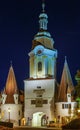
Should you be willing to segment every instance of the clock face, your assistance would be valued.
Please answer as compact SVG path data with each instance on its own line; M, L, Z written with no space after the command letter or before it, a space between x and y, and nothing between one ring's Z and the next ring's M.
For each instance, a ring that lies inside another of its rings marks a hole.
M37 53L40 54L43 52L40 50L39 49Z

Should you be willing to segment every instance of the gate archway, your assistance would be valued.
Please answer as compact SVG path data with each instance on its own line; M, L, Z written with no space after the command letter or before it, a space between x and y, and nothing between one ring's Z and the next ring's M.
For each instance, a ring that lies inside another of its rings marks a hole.
M44 121L46 114L42 112L37 112L33 114L32 125L33 126L44 126L45 120Z

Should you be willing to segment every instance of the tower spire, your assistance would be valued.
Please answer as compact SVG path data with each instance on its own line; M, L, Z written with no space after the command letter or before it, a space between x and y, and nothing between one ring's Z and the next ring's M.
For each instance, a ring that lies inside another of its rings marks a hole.
M67 63L67 56L65 56L65 63L63 64Z
M10 66L12 66L12 59L10 62Z
M46 47L46 48L53 49L54 40L53 39L51 36L51 35L48 31L48 26L47 28L48 20L48 16L45 10L45 1L43 0L41 0L41 13L39 15L39 29L38 33L34 36L33 42L32 49L34 49L34 47L38 45L42 45Z
M67 101L67 96L65 95L69 92L71 92L71 94L74 90L73 83L70 71L68 65L67 60L65 55L65 60L62 74L60 86L59 88L58 101L62 102Z

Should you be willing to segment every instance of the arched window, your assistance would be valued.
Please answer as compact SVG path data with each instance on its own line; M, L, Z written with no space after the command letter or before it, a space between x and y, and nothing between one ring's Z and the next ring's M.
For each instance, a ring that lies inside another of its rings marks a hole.
M42 62L38 62L38 71L42 71Z

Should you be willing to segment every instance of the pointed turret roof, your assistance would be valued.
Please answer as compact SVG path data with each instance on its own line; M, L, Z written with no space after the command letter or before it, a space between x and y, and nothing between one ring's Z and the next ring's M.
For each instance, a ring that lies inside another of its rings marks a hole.
M72 93L72 92L74 89L72 80L70 72L67 61L66 57L65 56L65 60L62 74L60 86L59 88L58 101L63 102L67 101L67 93Z
M7 95L6 103L14 103L14 99L13 95L16 93L18 93L18 89L15 76L14 71L12 65L11 65L9 70L7 79L5 88L5 92Z
M6 84L6 94L12 94L17 93L17 89L18 90L15 76L14 71L12 65L10 66L12 67L10 67L7 79Z

